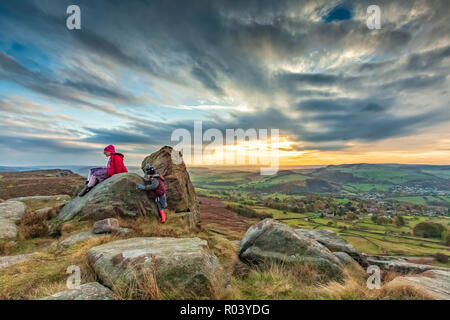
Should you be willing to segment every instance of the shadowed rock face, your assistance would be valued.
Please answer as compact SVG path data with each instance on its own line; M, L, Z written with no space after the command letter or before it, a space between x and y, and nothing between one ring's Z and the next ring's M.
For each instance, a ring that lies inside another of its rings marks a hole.
M194 187L190 179L189 174L179 152L174 150L170 146L165 146L158 151L145 158L141 167L144 168L146 164L150 164L155 168L157 172L163 175L166 179L165 183L167 190L167 194L168 208L177 212L195 212L197 215L199 211ZM180 165L173 162L172 155L181 161Z
M88 261L102 283L111 288L120 283L131 285L135 280L140 281L149 273L154 275L159 289L164 290L172 289L181 290L187 293L191 292L198 296L208 297L215 286L220 286L225 276L216 256L209 253L207 247L207 242L198 238L158 238L134 238L107 243L90 249L87 254Z
M260 263L271 260L291 263L304 262L311 263L329 270L336 275L341 275L341 264L338 258L334 256L330 250L313 239L299 234L292 228L271 219L265 219L249 228L240 243L239 255L241 260L252 263Z
M85 284L81 285L79 289L75 289L59 292L51 296L41 299L42 300L113 300L114 296L113 292L109 289L96 282L92 282Z
M158 216L159 214L154 201L151 201L145 193L137 189L137 185L143 183L143 178L133 173L122 173L115 175L99 184L83 197L77 197L64 206L52 226L51 231L52 235L57 235L62 222L76 218L82 220L90 219L95 220L99 220L114 217L134 218L140 216Z

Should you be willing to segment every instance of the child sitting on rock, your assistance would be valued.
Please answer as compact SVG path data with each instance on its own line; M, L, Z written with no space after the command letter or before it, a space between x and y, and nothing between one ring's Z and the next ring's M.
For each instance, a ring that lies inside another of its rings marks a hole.
M112 145L108 145L104 150L104 155L109 158L108 162L106 167L99 167L90 169L88 175L86 183L84 187L79 194L80 197L82 197L91 190L94 186L108 178L116 174L120 173L129 172L123 163L124 155L120 153L116 153L115 147Z
M144 170L145 174L144 179L145 185L138 184L138 189L148 191L149 198L155 200L157 206L159 211L162 223L165 223L166 218L164 210L167 206L166 190L165 185L165 179L161 174L156 174L156 170L149 164L147 164Z

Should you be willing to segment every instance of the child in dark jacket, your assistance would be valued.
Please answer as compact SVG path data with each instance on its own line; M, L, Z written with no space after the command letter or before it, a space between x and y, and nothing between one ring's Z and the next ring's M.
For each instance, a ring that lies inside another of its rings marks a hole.
M162 223L166 222L166 216L164 210L167 206L166 190L165 185L165 179L161 174L156 174L156 170L149 164L147 164L144 170L145 174L144 179L146 185L138 185L138 188L141 190L147 191L149 198L155 200L159 211Z

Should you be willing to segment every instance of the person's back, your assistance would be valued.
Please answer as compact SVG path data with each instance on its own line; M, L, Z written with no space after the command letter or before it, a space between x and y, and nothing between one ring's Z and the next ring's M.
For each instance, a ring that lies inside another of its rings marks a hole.
M121 173L128 172L128 171L123 161L124 157L124 155L120 153L115 153L111 155L110 160L108 164L108 177L109 177L115 174Z

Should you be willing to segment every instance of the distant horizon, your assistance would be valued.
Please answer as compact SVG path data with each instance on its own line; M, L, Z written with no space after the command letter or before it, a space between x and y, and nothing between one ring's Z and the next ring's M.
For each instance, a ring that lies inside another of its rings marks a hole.
M369 165L392 165L415 166L450 166L450 164L438 164L416 163L376 163L361 162L357 163L351 163L329 164L307 165L280 165L279 167L281 171L284 168L316 168L330 166L362 165L366 164ZM97 167L103 165L90 164L86 164L46 165L6 165L0 164L0 168L38 168L59 169L63 169L66 167ZM251 168L255 170L259 170L259 167L256 168L255 165L210 165L212 164L198 165L199 164L192 165L186 164L187 168ZM140 164L131 164L126 167L135 168L140 168Z

